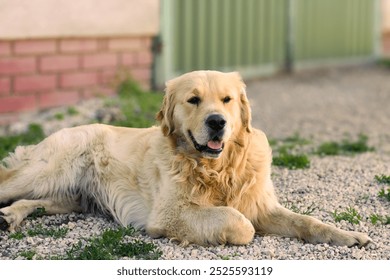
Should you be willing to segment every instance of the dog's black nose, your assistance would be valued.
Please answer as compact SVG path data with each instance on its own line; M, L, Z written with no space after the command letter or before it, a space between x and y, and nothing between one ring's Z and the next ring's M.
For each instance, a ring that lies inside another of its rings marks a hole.
M206 120L206 123L208 127L215 131L219 131L221 130L225 127L226 123L226 121L222 115L216 114L212 114L214 115L210 115Z

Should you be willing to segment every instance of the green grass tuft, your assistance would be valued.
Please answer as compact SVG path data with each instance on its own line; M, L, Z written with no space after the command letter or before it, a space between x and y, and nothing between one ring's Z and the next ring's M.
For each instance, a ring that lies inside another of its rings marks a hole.
M310 141L301 137L297 132L294 135L280 140L274 139L269 140L269 142L272 147L274 151L273 161L273 165L281 167L285 167L289 169L302 169L310 167L310 162L309 157L304 154L300 153L299 151L301 147L310 143Z
M374 151L374 148L367 146L368 137L366 135L360 134L357 141L351 141L345 138L341 143L332 141L330 142L326 142L320 145L314 153L323 156L346 155L353 155L370 151Z
M378 197L386 199L388 201L390 201L390 188L386 189L388 190L382 189L378 192Z
M27 235L32 237L34 236L51 237L55 239L64 238L68 232L69 229L67 228L46 228L41 225L38 225L37 227L30 229L27 230Z
M155 124L155 116L160 108L163 98L163 94L155 92L147 91L142 90L138 84L131 80L127 80L120 85L118 89L119 105L123 114L125 118L124 120L118 120L111 123L113 125L129 127L149 127Z
M59 120L64 120L65 116L63 113L57 113L54 115L54 119Z
M112 229L105 230L101 236L90 239L87 245L83 246L81 241L76 245L73 246L67 253L65 259L72 260L114 260L123 257L134 257L138 259L158 259L163 253L152 243L137 240L129 242L124 240L124 237L133 235L135 231L131 226L126 228Z
M369 218L372 224L375 225L379 223L384 224L382 225L386 225L390 224L390 216L384 216L386 217L379 215L375 214L371 214Z
M351 207L347 207L346 211L338 213L338 212L336 209L332 214L336 222L341 222L339 221L343 220L347 221L353 224L359 224L359 223L362 219L361 215L357 212L357 210Z
M99 236L88 239L84 242L80 241L75 245L74 245L67 251L65 256L51 256L50 259L57 260L113 260L125 257L140 259L159 259L163 253L152 243L139 240L128 241L124 238L127 236L131 236L136 232L134 228L130 227L126 228L112 229L107 229ZM27 236L32 236L51 237L56 239L65 237L68 231L68 228L45 228L41 225L40 225L32 229L28 229L25 233L19 232L11 233L9 237L17 240L21 240ZM36 251L30 250L20 254L20 256L30 260L36 255ZM35 258L41 258L39 255Z
M390 69L390 59L385 59L387 58L379 60L378 64L379 62L379 66L380 65Z
M75 108L71 106L69 108L68 106L66 113L67 111L67 115L72 116L78 115L79 113L76 108Z
M290 153L286 150L281 150L278 155L273 157L273 165L281 167L285 167L289 169L302 169L309 168L310 166L310 161L308 157L306 155L302 154L294 154Z
M37 253L33 250L26 250L28 251L21 252L19 255L27 259L28 260L32 260L33 258L36 254Z
M381 175L375 175L375 179L379 184L383 184L390 185L390 176L387 176L383 174ZM383 198L384 198L389 201L390 201L390 189L389 187L386 191L383 187L378 193L378 197Z
M23 240L21 239L25 238L25 236L22 232L18 231L16 232L14 232L9 234L9 238L15 239L18 240Z
M340 147L339 143L335 142L325 142L318 147L316 152L315 153L320 155L323 156L328 155L326 156L335 155L339 155L340 153Z
M343 141L341 145L341 149L344 153L349 154L355 154L367 152L372 151L374 151L374 148L367 145L368 138L366 135L360 134L358 140L353 142L346 140Z
M381 184L385 184L390 185L390 176L388 176L381 174L383 175L375 175L375 180L379 183Z

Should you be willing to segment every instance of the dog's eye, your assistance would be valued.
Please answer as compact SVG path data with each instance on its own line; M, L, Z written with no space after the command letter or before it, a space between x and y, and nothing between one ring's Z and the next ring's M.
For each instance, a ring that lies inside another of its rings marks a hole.
M222 100L224 102L222 103L226 103L225 104L230 102L231 101L231 97L227 96Z
M202 101L201 100L198 96L194 96L187 100L188 103L195 105L200 105L198 104Z

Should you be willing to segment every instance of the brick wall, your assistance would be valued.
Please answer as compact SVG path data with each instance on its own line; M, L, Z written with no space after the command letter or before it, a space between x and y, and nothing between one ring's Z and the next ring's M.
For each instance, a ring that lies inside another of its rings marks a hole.
M111 95L116 93L114 84L115 78L119 71L127 71L144 86L148 87L150 82L152 58L150 37L126 37L124 38L102 38L68 39L0 40L0 125L15 120L20 113L28 111L35 111L57 106L74 104L84 99L99 95Z

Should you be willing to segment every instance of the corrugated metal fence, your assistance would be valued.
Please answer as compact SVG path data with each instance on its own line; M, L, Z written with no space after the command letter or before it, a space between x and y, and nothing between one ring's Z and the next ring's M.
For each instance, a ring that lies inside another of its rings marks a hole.
M156 57L156 78L157 84L188 71L203 69L214 69L224 71L240 71L243 76L248 78L276 72L292 66L296 68L320 64L331 61L359 60L373 58L376 53L376 32L375 17L378 0L216 0L162 0L162 28L161 33L162 53Z
M293 0L293 5L291 8L293 26L292 30L293 34L292 40L294 47L293 59L297 65L307 62L326 60L366 58L375 55L376 36L375 25L375 10L376 0Z

